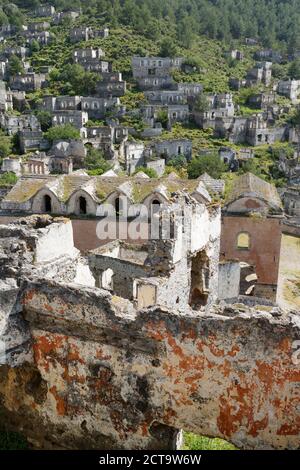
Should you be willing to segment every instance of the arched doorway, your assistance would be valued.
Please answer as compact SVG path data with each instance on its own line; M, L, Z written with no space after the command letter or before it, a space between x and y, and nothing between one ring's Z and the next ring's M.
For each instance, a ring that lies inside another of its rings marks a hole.
M81 196L80 198L79 196L79 213L82 215L86 215L87 213L87 201L85 197Z
M49 213L53 212L52 211L52 200L50 196L49 195L45 195L44 198L44 212Z

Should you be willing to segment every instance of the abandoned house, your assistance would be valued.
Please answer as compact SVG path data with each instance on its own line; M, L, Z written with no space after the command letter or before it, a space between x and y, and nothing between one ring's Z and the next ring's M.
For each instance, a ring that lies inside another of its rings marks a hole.
M190 161L192 157L192 141L187 139L172 139L168 140L157 140L152 142L149 147L150 151L148 155L150 157L155 156L159 158L164 158L166 161L166 163L173 158L179 156L185 157L187 161Z
M15 55L19 57L20 59L25 60L29 52L29 51L26 47L20 46L7 46L1 51L0 56L3 59L8 59L12 56Z
M112 112L117 113L120 108L120 102L119 98L115 97L108 98L86 97L82 97L81 102L81 109L88 114L88 119L101 119L105 118L106 113L110 113Z
M150 57L132 57L132 68L133 76L137 81L141 90L152 89L157 89L170 88L174 83L170 73L174 70L180 69L183 63L183 58L172 58Z
M27 153L28 151L41 150L42 150L48 147L48 141L43 138L43 133L40 128L35 130L27 129L23 129L18 132L19 142L20 149L23 154Z
M151 127L155 127L155 122L160 122L161 116L166 115L167 119L167 124L169 128L176 122L188 122L190 114L188 105L182 105L144 105L140 106L140 112L145 124Z
M24 73L26 74L12 76L10 79L10 86L12 90L15 90L29 92L37 91L46 85L47 79L46 74L31 72Z
M233 50L229 51L226 55L232 59L235 60L239 61L243 61L244 59L244 55L243 51L234 49L236 50Z
M34 16L44 18L54 16L55 12L56 11L54 6L50 5L44 5L39 7L35 10L34 11Z
M91 47L87 48L74 49L73 53L73 59L74 63L78 63L87 71L97 72L102 73L108 73L112 71L112 66L110 62L103 60L103 57L105 57L105 52L100 48L94 48Z
M222 94L204 95L207 97L209 109L206 111L201 111L193 110L193 116L195 121L201 128L205 129L210 128L215 129L216 120L219 118L232 118L235 113L235 109L233 101L233 97L231 93L226 93Z
M262 61L264 62L258 62L253 68L249 70L246 77L247 85L248 86L253 86L261 83L267 86L271 85L272 73L272 62Z
M0 112L4 113L8 111L13 109L13 97L11 91L6 89L6 84L4 81L0 81Z
M53 35L48 31L41 31L31 32L25 31L27 32L24 32L23 36L26 40L27 45L28 44L32 44L35 40L36 41L41 45L48 45L53 39Z
M116 97L120 97L125 95L126 91L126 82L122 78L122 74L117 72L113 72L109 71L110 67L105 71L101 72L101 79L96 85L96 92L97 96L105 98L112 97L110 96Z
M274 63L281 63L283 59L283 56L279 52L272 49L265 49L257 51L256 51L254 55L255 60L262 61L268 61Z
M154 91L146 91L144 94L146 98L150 104L159 104L163 105L176 104L187 104L187 99L186 95L182 92L174 90L156 90Z
M58 25L66 21L69 22L73 22L77 18L79 17L79 13L75 11L64 11L62 12L58 12L53 15L52 23L55 25Z
M300 92L300 81L298 80L293 80L289 79L291 80L280 80L278 84L277 91L278 94L285 96L291 100L292 102L296 102L298 99Z
M36 131L34 130L40 130L40 124L38 120L34 114L25 114L17 116L2 113L0 116L0 125L3 130L9 135L13 135L25 129Z
M70 32L70 39L71 43L81 42L83 41L87 41L93 37L93 33L91 28L89 27L74 27L76 28L72 28Z
M234 181L233 186L227 198L223 209L221 243L221 258L229 260L235 259L254 267L256 277L252 277L256 282L251 285L247 294L265 298L276 301L280 255L283 211L282 204L276 187L252 174L248 173L239 177Z
M86 112L79 110L62 110L58 111L53 111L52 116L52 126L58 126L68 124L70 124L81 131L83 134L83 129L88 121L88 115Z
M95 29L93 30L93 34L94 38L100 38L104 39L108 37L109 37L109 35L110 31L108 27L104 27L103 29Z
M268 122L267 117L261 114L257 114L252 116L239 116L231 118L216 118L214 122L214 136L218 138L225 138L231 142L237 144L245 144L253 146L258 146L264 144L271 144L275 142L285 142L288 138L288 126L276 127L270 126Z
M164 77L170 74L171 71L178 69L182 66L183 60L182 58L173 58L151 57L132 57L132 70L134 79L144 78L149 76Z
M265 109L274 104L275 104L276 100L276 93L274 92L261 92L263 93L254 94L249 97L248 102L247 104L255 109Z
M282 196L283 205L285 213L289 215L290 217L295 218L299 220L300 218L300 186L298 185L299 186L289 187L284 189Z

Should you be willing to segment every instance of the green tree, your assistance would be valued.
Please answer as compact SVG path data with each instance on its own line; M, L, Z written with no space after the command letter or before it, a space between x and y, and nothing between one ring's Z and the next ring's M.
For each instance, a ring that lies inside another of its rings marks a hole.
M103 154L100 150L92 148L91 147L88 151L87 156L85 160L85 166L87 169L89 174L93 176L97 175L101 175L106 172L112 168L112 165L106 160L105 159Z
M42 130L43 132L47 132L48 130L52 125L52 115L50 112L42 110L40 110L35 113L41 125Z
M0 158L2 159L8 156L9 156L12 151L12 142L10 137L6 135L5 134L1 129L0 132Z
M66 125L51 127L45 134L45 136L51 143L57 140L75 140L80 139L80 134L79 130L74 127L70 124L64 124Z
M39 51L40 49L40 45L38 41L34 39L33 39L30 44L30 51L31 55Z
M169 121L168 112L166 109L161 109L157 114L156 121L161 123L161 124L165 130L168 126Z
M6 14L4 12L2 8L0 8L0 26L2 27L3 25L7 25L8 23L8 18Z
M177 155L168 160L168 166L171 166L177 169L178 169L186 167L187 163L187 162L186 158L182 155Z
M8 66L9 74L13 76L24 73L24 69L23 64L20 58L16 55L12 55L9 60Z
M161 42L160 51L160 56L163 57L169 57L174 58L177 54L177 47L175 42L174 39L170 38L171 37L167 37Z
M187 169L189 179L196 179L204 173L208 173L211 177L216 179L220 178L222 174L226 171L227 167L224 163L219 157L218 155L207 155L195 158L189 163Z
M209 109L209 102L207 98L204 93L200 93L197 97L194 104L194 110L197 112L203 113L208 111Z
M299 80L300 78L300 58L297 58L290 64L289 69L289 76L293 79Z
M92 72L86 72L82 66L78 64L67 64L59 75L57 76L58 80L62 81L65 85L64 89L69 93L72 93L80 95L85 95L94 94L96 90L96 86L101 78L99 74Z
M18 177L12 172L6 172L8 173L3 173L0 177L0 187L13 186L18 181ZM1 448L1 431L0 433L0 450ZM3 434L2 437L3 439Z

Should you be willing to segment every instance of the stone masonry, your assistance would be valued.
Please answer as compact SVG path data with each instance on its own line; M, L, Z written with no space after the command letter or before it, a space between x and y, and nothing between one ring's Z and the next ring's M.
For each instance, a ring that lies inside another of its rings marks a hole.
M226 438L241 448L272 449L297 449L300 445L299 385L300 373L296 348L300 338L299 314L286 314L275 309L258 306L254 309L241 305L216 305L217 286L212 287L212 303L194 310L188 305L180 309L158 303L141 309L133 301L96 286L87 261L74 249L71 224L67 219L53 219L48 216L33 216L8 226L0 226L1 267L0 304L0 402L1 414L9 428L21 431L34 447L46 449L172 449L176 447L178 432L182 429L205 435ZM157 241L161 248L152 259L154 265L168 276L176 269L176 259L198 257L190 273L190 282L200 286L198 267L212 265L211 277L217 280L212 248L218 244L220 228L220 215L217 209L199 202L198 206L190 200L189 205L202 213L202 223L197 226L197 236L188 230L165 241L165 247L175 248L173 261L166 263L162 240ZM189 251L180 250L185 239ZM178 282L174 288L179 296L181 292Z

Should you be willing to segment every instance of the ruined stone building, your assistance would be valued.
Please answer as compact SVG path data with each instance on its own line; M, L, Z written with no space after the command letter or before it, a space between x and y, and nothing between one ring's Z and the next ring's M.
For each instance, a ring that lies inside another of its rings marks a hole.
M1 206L2 210L10 212L27 213L50 213L64 215L71 214L97 216L101 215L107 204L114 206L121 204L120 198L124 199L123 203L128 205L129 214L136 216L144 205L150 213L153 201L157 204L166 204L172 200L171 194L175 189L188 191L193 197L201 199L203 195L203 183L196 180L183 180L170 178L150 179L145 180L138 177L110 177L102 176L92 177L85 175L75 175L50 176L46 178L21 178L2 201ZM210 199L207 193L206 198Z
M78 96L54 96L44 96L38 108L43 109L53 114L53 118L58 112L62 117L65 113L66 116L73 115L68 111L76 111L74 114L74 121L79 120L75 127L84 127L85 122L81 119L76 117L80 116L79 111L88 115L88 119L104 119L107 113L118 113L121 108L119 97L108 97L84 96L86 97Z
M276 100L276 96L275 92L263 92L261 93L255 94L250 96L248 100L248 105L256 109L265 109L269 107L271 105L275 104Z
M52 22L54 25L58 25L66 21L70 21L73 22L77 18L79 17L79 13L75 11L64 11L62 12L58 12L53 15Z
M283 59L283 55L273 49L261 49L263 50L256 51L254 55L254 58L259 61L266 61L274 63L281 63Z
M262 61L264 62L258 62L253 68L249 70L246 77L247 85L248 86L253 86L261 83L267 86L271 85L272 73L272 62Z
M25 130L40 131L40 124L38 120L35 115L31 114L26 114L13 116L8 114L0 114L0 127L9 135L13 135L21 131Z
M220 230L220 210L203 198L198 201L185 192L173 193L172 202L155 214L161 236L141 245L116 241L83 257L74 247L71 221L65 219L36 216L0 227L1 274L0 289L1 305L0 339L0 408L8 429L20 431L36 449L174 449L179 445L181 428L198 434L224 438L245 449L295 449L299 447L298 398L299 367L293 361L293 344L299 337L299 319L297 314L284 314L277 309L262 307L251 308L237 304L217 307L218 253ZM165 236L165 219L171 220L169 235Z
M221 244L221 258L229 260L236 259L253 267L257 278L253 276L253 282L249 289L248 294L276 301L281 241L283 209L279 195L275 187L254 175L248 173L239 177L234 181L232 189L228 196L223 210Z
M84 26L82 27L76 27L71 29L70 34L70 40L73 44L74 43L85 41L99 37L100 38L107 38L109 35L109 28L99 29L101 30L95 30L90 27L86 27Z
M106 72L101 72L101 79L96 85L96 92L97 96L106 98L111 96L116 97L120 97L125 95L127 87L126 82L122 77L122 73L117 72L104 71ZM110 70L109 66L107 70Z
M92 29L89 27L74 27L76 28L72 28L70 32L70 41L73 43L85 41L87 41L92 38Z
M247 144L253 146L258 146L264 144L271 144L275 142L283 142L288 140L289 136L289 129L287 125L285 125L278 127L270 124L268 118L268 114L255 114L252 116L236 116L229 118L218 117L210 124L214 126L214 136L218 138L224 138L235 144Z
M150 57L132 57L132 70L133 76L136 80L140 89L142 90L167 89L171 87L174 83L171 73L174 70L180 69L183 63L183 58L172 58Z
M187 123L189 120L190 113L188 105L175 104L169 105L147 105L149 104L140 106L140 112L142 117L145 124L151 127L155 127L155 124L160 121L162 114L166 114L168 123L167 124L169 129L177 122Z
M34 41L36 41L42 46L50 44L54 37L49 31L33 31L35 32L29 31L25 31L22 35L25 39L27 44L31 45Z
M52 114L52 126L59 126L69 124L73 126L79 130L83 137L85 128L85 127L89 119L87 112L79 110L63 110L59 111L54 111Z
M300 92L300 81L298 80L280 80L278 84L277 91L278 94L285 96L291 100L292 102L296 102L299 96Z
M0 82L0 112L3 113L13 109L13 96L11 90L7 90L5 82L1 81Z
M294 187L289 187L284 190L282 197L284 210L285 210L285 213L292 217L300 220L300 190L299 186L292 186Z
M38 90L45 86L47 79L47 75L42 73L26 72L25 74L12 76L9 81L11 89L20 91L31 92Z
M26 159L16 158L4 158L1 170L3 172L12 172L19 176L34 176L54 174L69 174L76 170L83 168L87 151L84 145L81 141L74 140L62 141L55 141L47 154L38 150L43 148L48 150L49 142L38 139L36 143L33 140L25 149L24 142L20 142L22 151L36 151L30 155L26 155ZM25 139L26 133L31 131L24 131L19 134L21 139Z
M208 110L202 111L193 110L193 117L195 121L201 128L206 129L210 128L214 129L218 118L223 119L229 118L233 118L235 114L235 109L233 101L233 95L230 93L226 93L224 94L219 94L205 95L207 99L208 103Z
M35 10L34 11L34 16L43 18L50 17L54 16L56 11L54 6L50 5L44 5L39 7Z
M79 64L87 71L97 72L102 73L112 73L112 64L109 62L102 59L105 57L105 52L100 48L87 47L89 48L78 48L73 51L73 62Z
M171 159L180 156L184 158L188 161L190 161L192 157L192 141L185 139L174 139L170 140L154 140L147 145L141 142L136 142L130 141L126 142L124 151L126 172L130 175L134 173L138 167L144 167L152 168L157 172L158 176L163 176L165 169L165 165L168 164Z

